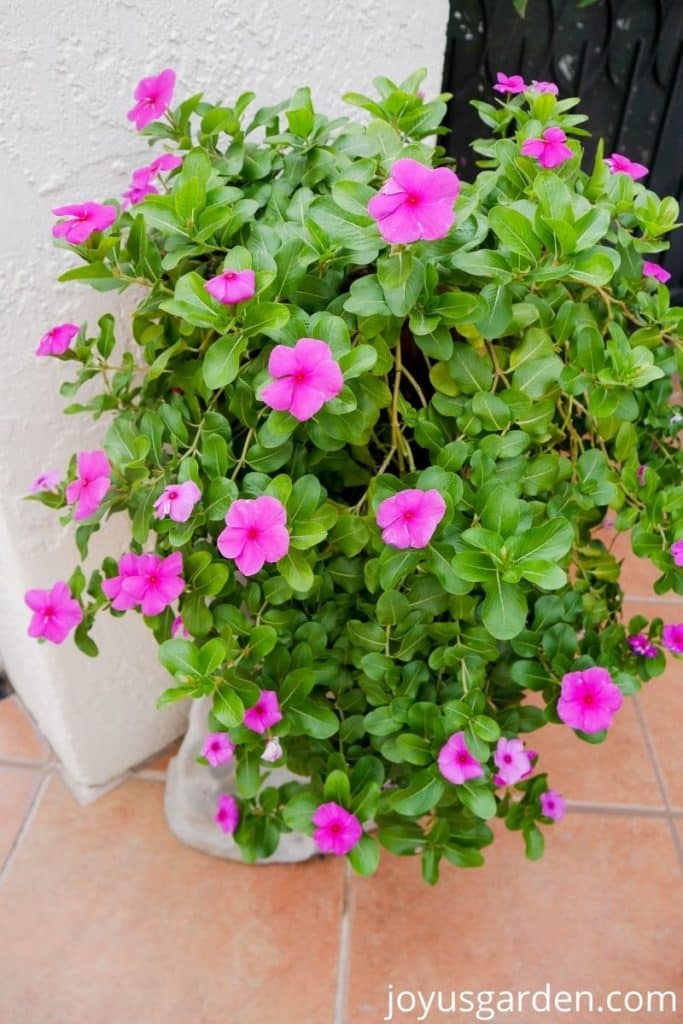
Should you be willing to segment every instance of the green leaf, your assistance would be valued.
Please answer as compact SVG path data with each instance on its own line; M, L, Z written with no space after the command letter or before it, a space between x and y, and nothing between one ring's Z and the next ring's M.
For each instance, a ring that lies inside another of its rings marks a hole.
M502 640L511 639L516 636L524 629L527 612L527 603L523 591L514 584L504 582L499 576L495 584L486 586L486 596L481 607L482 621L491 634L497 639Z
M312 816L321 802L310 789L299 789L289 799L283 808L282 815L284 822L291 830L308 834L313 833Z
M248 307L242 326L243 334L248 337L258 334L263 334L278 341L280 333L287 324L290 317L290 307L280 303L266 302L255 304L251 302Z
M242 700L230 684L226 683L219 687L214 694L212 712L215 718L226 728L234 728L241 724L244 717L244 706Z
M483 820L487 820L495 817L497 810L497 802L492 792L487 786L470 783L465 783L457 787L458 795L463 805L477 817Z
M347 773L338 769L335 769L329 773L324 782L324 797L326 801L333 801L346 808L350 808L351 796L350 782Z
M347 859L351 865L356 874L363 876L369 876L375 873L379 865L380 853L380 849L376 840L368 834L364 834L355 846L351 849L347 855Z
M338 732L339 728L339 719L329 704L322 699L307 698L298 704L296 708L289 708L287 714L293 732L305 734L316 739L326 739Z
M161 309L181 318L194 326L209 328L214 327L221 317L225 315L219 305L210 295L206 289L204 279L194 271L179 278L176 284L173 300L168 300L160 304Z
M424 286L424 265L412 255L408 249L378 259L377 274L389 310L396 316L405 317L415 304Z
M202 368L202 374L205 384L212 390L221 388L232 382L238 376L241 357L247 346L247 340L242 334L226 335L211 344L205 355Z
M543 834L537 826L533 824L525 827L523 833L524 837L526 858L533 861L539 859L543 856L544 850L544 838Z
M515 562L535 561L539 560L557 561L568 553L574 542L574 530L569 521L561 517L557 517L548 520L540 526L532 527L521 534L512 538L508 546L509 556Z
M191 641L180 639L171 639L166 641L159 646L158 654L161 664L173 675L181 674L193 678L199 678L202 674L198 649Z
M541 253L541 242L535 235L532 224L518 211L510 207L500 206L494 206L489 215L489 225L497 236L504 247L531 263L537 262Z
M238 755L235 777L235 786L237 795L244 799L251 799L257 794L260 786L260 772L261 766L259 750L247 750Z
M277 567L282 576L295 592L305 593L310 590L314 582L314 576L313 571L305 556L299 550L292 549L277 563Z
M414 774L408 786L394 792L391 799L391 806L397 813L410 817L417 817L430 811L439 801L445 790L445 782L437 775L435 768L428 768Z

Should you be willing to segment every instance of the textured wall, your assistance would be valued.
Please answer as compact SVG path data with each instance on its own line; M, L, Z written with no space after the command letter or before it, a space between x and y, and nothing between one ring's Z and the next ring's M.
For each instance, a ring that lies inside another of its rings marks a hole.
M412 0L270 0L246 4L237 0L100 0L5 0L0 48L0 174L3 186L0 220L4 249L0 312L2 450L0 456L0 652L14 684L42 726L73 779L85 784L102 783L164 744L182 728L182 710L155 711L154 698L167 682L156 662L154 641L134 615L99 622L93 633L103 652L98 660L85 659L68 640L61 648L36 644L25 637L27 614L20 599L26 586L46 586L69 573L75 558L69 530L61 529L53 512L20 498L39 471L62 470L74 449L99 445L105 427L62 416L57 384L67 376L59 363L32 355L39 337L50 325L67 320L92 323L107 307L123 314L126 299L101 296L75 284L57 285L54 279L74 262L50 244L51 207L120 193L147 150L125 118L137 79L169 65L178 70L177 97L204 90L208 99L228 101L246 88L255 90L261 103L275 102L303 83L311 85L316 102L333 114L343 110L339 97L345 90L367 90L375 73L401 78L423 64L429 68L428 90L440 89L448 0L419 5ZM98 537L93 552L119 554L125 543L124 523L110 522Z

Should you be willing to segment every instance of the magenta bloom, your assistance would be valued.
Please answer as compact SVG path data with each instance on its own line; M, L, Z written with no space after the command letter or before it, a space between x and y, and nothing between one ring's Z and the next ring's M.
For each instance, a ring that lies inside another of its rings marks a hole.
M70 244L77 245L83 243L95 232L104 231L112 225L117 218L117 209L111 205L105 205L94 202L66 205L52 210L53 214L59 217L70 217L70 220L61 220L52 228L52 233L55 238L65 238Z
M561 819L565 815L566 804L564 799L560 794L553 790L548 790L540 795L540 801L542 814L546 817L556 821Z
M169 153L163 153L152 161L146 168L151 178L163 173L169 172L181 166L183 162L183 158L177 154Z
M174 619L171 626L171 637L175 638L179 636L184 639L188 639L192 636L185 626L181 615L177 615Z
M217 811L214 818L224 833L229 834L233 834L238 826L240 817L238 804L234 797L228 794L222 794L218 796L217 807Z
M67 583L59 581L49 590L32 589L26 592L24 600L33 613L28 630L28 635L35 638L42 637L55 644L61 644L72 629L78 626L83 621L83 613L79 604L72 596Z
M606 669L599 667L593 667L565 674L562 681L561 694L557 707L558 715L563 722L572 728L588 733L594 733L610 727L614 716L623 704L623 696Z
M151 164L142 167L133 171L130 188L123 194L124 199L133 205L143 200L147 195L158 194L158 190L152 183L152 179L162 172L167 172L175 169L182 164L182 158L174 154L166 153L156 158Z
M396 548L423 548L428 545L446 510L446 503L437 490L406 489L382 501L378 507L376 515L377 524L382 528L382 538L385 543Z
M651 277L655 279L659 282L665 284L671 279L671 273L660 265L654 262L645 260L643 263L643 275L647 277Z
M270 408L288 412L301 422L308 420L321 410L324 404L338 395L343 388L343 375L326 342L311 338L300 338L293 347L278 344L269 355L268 371L274 379L261 390L260 397Z
M111 467L104 451L99 450L88 452L80 452L77 457L77 478L66 486L66 498L69 503L76 503L74 518L78 520L89 518L97 509L110 487Z
M192 481L188 479L185 483L168 485L154 504L155 517L160 518L169 517L176 522L186 522L189 518L194 507L201 498L201 492L198 486Z
M531 86L534 92L541 93L548 93L557 96L559 93L559 88L556 84L552 82L532 80L532 84Z
M438 756L438 766L441 773L447 780L457 785L484 775L484 770L479 761L474 758L468 749L464 732L460 731L452 735L443 746Z
M662 641L665 647L675 655L683 655L683 623L667 625L663 626L663 634Z
M670 552L673 557L675 565L679 567L683 567L683 537L671 545Z
M444 167L434 169L409 158L402 158L393 164L390 177L378 194L372 197L368 204L368 211L376 221L380 232L385 241L398 244L414 242L418 240L438 240L447 235L454 221L454 205L460 190L460 181L454 172Z
M248 269L239 271L228 269L205 283L206 290L219 302L225 305L235 305L249 300L254 296L256 289L254 270Z
M362 827L357 817L335 802L329 802L318 806L312 817L312 823L316 826L313 837L321 852L338 856L342 856L348 853L359 841L363 833Z
M170 69L164 69L159 75L143 78L138 84L134 92L134 98L137 102L127 115L128 120L134 122L136 128L140 130L150 123L163 115L168 108L173 94L176 76L174 71Z
M276 691L261 690L258 700L253 706L245 711L243 723L249 729L261 734L282 720L282 716Z
M67 323L55 326L42 336L36 351L36 355L41 356L57 356L61 355L68 349L73 338L78 334L80 329L78 325Z
M279 739L275 738L268 741L261 756L261 760L271 763L278 761L282 756L283 752Z
M525 749L523 741L516 739L507 739L500 737L494 756L494 762L498 769L496 784L512 785L518 782L530 773L532 769L532 764L529 753Z
M60 481L60 474L53 471L46 471L38 476L31 485L30 493L36 493L44 491L54 491L58 488Z
M251 576L260 571L264 564L277 562L286 555L289 549L289 533L286 527L286 510L278 499L268 496L263 496L255 499L237 499L229 508L225 519L226 527L219 535L217 541L218 549L225 558L234 559L238 569L244 576Z
M235 744L225 732L209 734L204 741L201 749L201 753L212 767L216 767L224 765L228 763L233 759L235 750Z
M657 647L651 643L646 635L641 633L636 635L629 636L626 641L634 654L648 658L653 658L657 656L658 652Z
M121 589L126 597L135 599L135 604L140 604L142 613L147 616L153 616L159 614L181 594L185 587L185 583L182 577L182 554L176 551L164 558L152 553L138 556L136 571L122 580Z
M515 75L509 76L499 71L496 76L497 81L492 90L500 93L517 94L525 92L528 87L522 75Z
M648 174L649 170L645 165L632 161L627 157L618 153L614 153L605 160L612 174L619 173L623 173L628 175L634 180L638 180Z
M112 608L120 611L133 609L138 602L136 598L123 589L123 585L126 580L137 576L140 556L130 551L122 556L118 564L119 576L103 579L101 584L104 594L110 599Z
M524 141L521 150L522 155L535 158L543 168L552 169L572 158L573 154L571 149L566 143L566 136L563 130L558 127L551 127L544 131L541 138L532 138Z
M124 209L127 204L134 205L141 202L149 195L158 194L158 189L150 182L149 178L141 179L136 182L136 176L140 173L136 171L133 175L133 179L128 189L122 194L122 198L125 200Z

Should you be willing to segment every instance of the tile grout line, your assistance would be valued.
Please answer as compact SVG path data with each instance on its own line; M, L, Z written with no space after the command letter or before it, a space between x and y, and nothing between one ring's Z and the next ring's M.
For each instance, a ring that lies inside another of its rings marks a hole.
M35 788L31 801L9 851L0 869L0 886L7 876L24 837L30 829L45 791L52 775L45 773Z
M675 811L668 807L655 808L644 805L618 804L604 804L585 801L577 801L567 800L567 810L572 813L579 813L618 816L645 817L659 819L668 819L671 815L681 816L683 812Z
M635 603L658 604L680 606L681 601L677 598L668 597L663 595L661 596L649 594L641 596L633 595L624 595L623 599L624 603Z
M349 960L351 936L352 890L352 880L350 864L344 863L344 870L342 904L342 911L339 932L339 948L337 966L337 982L334 1009L333 1024L345 1024L347 1000Z
M683 841L676 824L665 778L654 743L650 734L642 708L637 696L634 694L634 704L642 735L654 770L658 785L664 801L667 814L666 818L674 845L678 855L681 867L683 868Z

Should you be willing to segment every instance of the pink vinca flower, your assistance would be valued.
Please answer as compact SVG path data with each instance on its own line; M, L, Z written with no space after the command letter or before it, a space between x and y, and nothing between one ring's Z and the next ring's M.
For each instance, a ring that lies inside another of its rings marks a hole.
M516 739L507 739L500 737L493 758L498 770L495 780L497 785L513 785L528 775L532 769L532 764L530 755L525 749L523 741Z
M632 161L628 157L614 152L610 157L606 158L606 162L612 174L619 173L623 173L628 175L634 180L638 180L648 174L649 170L645 165Z
M665 647L672 653L676 655L683 655L683 623L663 626L663 632L662 641Z
M49 590L32 589L26 592L24 600L33 613L28 630L29 636L36 638L42 637L55 644L61 644L72 629L78 626L83 621L83 612L78 602L73 598L67 583L59 581Z
M674 560L675 565L679 567L683 567L683 537L671 545L670 552Z
M548 790L540 795L540 801L542 814L549 819L556 821L561 819L565 815L566 804L564 799L560 794L553 790Z
M639 656L647 658L653 658L657 656L658 650L656 646L651 643L646 635L641 633L636 635L628 636L627 642L633 653Z
M42 336L36 350L36 355L41 356L58 356L63 354L69 347L73 339L78 334L80 329L78 325L67 323L55 326Z
M531 87L534 92L543 94L544 93L548 93L557 96L559 93L559 87L554 82L532 80L532 84Z
M456 174L445 166L434 169L409 158L402 158L393 164L390 177L379 192L369 200L368 211L377 223L380 232L385 241L394 244L406 244L421 240L435 240L443 238L447 235L454 221L454 205L460 190L460 182Z
M217 805L217 811L214 818L224 833L229 834L233 834L237 828L240 819L239 808L237 802L233 796L228 794L222 794L218 796Z
M460 731L452 735L443 746L438 756L438 766L441 773L447 780L457 785L462 784L469 780L482 777L484 773L481 763L473 757L468 748L464 732Z
M163 115L168 108L171 101L174 89L176 76L174 71L170 69L164 69L159 75L143 78L138 84L134 92L134 98L137 102L127 115L128 120L134 122L136 128L140 130L150 123Z
M498 72L496 76L497 81L492 90L500 93L515 94L523 93L528 87L524 79L521 75L513 75L509 76L502 72Z
M123 555L119 561L118 569L119 575L102 580L102 589L105 595L110 599L112 608L120 611L133 609L137 604L137 599L123 588L124 582L130 578L137 577L140 556L132 552Z
M167 173L180 167L183 162L183 158L179 155L171 153L163 153L152 161L146 168L151 178L157 176L161 173Z
M185 583L182 577L182 554L176 551L164 558L152 553L139 555L135 574L124 578L121 585L124 594L135 599L136 603L141 605L142 614L152 616L159 614L181 594L185 587Z
M277 562L286 555L289 549L289 533L286 527L286 510L280 501L270 496L263 496L255 499L239 499L230 506L225 519L226 527L220 534L217 540L218 549L225 558L234 559L239 571L245 576L251 576L259 572L265 563Z
M179 636L184 639L188 639L192 636L185 626L181 615L177 615L173 620L171 627L171 637L175 638Z
M122 195L124 202L124 209L129 205L135 205L141 202L149 195L158 194L158 189L153 185L148 177L143 177L138 170L133 173L131 184L127 190Z
M30 489L30 493L36 493L44 491L54 491L58 488L60 481L60 476L57 472L51 471L46 471L38 476L33 482Z
M342 391L344 384L341 370L326 342L310 338L300 338L293 347L277 345L269 356L268 371L274 379L261 390L260 399L272 409L288 412L302 423L318 413L325 403L334 398Z
M113 224L117 216L117 209L111 205L105 205L94 202L87 203L66 205L52 210L53 214L59 217L70 217L71 219L61 220L52 228L52 233L55 238L64 238L72 245L82 244L95 232L104 231Z
M623 696L606 669L599 667L593 667L565 674L562 681L561 694L557 707L558 715L563 722L572 728L588 733L595 733L610 727L614 716L623 704Z
M242 302L250 300L254 295L256 290L255 275L252 269L239 270L227 269L220 274L212 278L205 283L205 288L213 298L224 305L236 305Z
M66 487L66 498L69 503L75 503L74 519L79 520L88 518L94 514L110 487L111 467L104 451L99 450L88 452L80 452L77 457L77 478Z
M543 168L552 169L572 158L573 154L571 149L566 143L566 136L563 130L558 127L551 127L544 131L541 138L531 138L524 141L521 150L522 155L535 158Z
M279 739L275 738L268 741L261 756L261 760L271 763L278 761L283 755L282 747Z
M261 734L282 720L282 716L276 691L262 690L255 704L244 712L243 724L250 729Z
M651 277L663 284L665 284L671 279L671 273L660 265L654 262L645 260L643 263L643 275L646 277Z
M154 511L157 518L169 517L176 522L186 522L192 513L194 507L201 498L201 492L198 486L192 481L188 479L185 483L168 485L154 504Z
M233 759L235 750L235 744L225 732L209 734L205 739L201 749L201 754L208 762L213 767L217 767L227 764Z
M128 190L122 196L132 205L141 202L147 195L158 194L158 190L152 183L152 179L162 172L169 172L182 165L182 158L174 154L166 153L156 158L152 163L135 170L132 174L131 184Z
M406 489L382 501L377 509L376 518L378 524L382 529L382 539L386 544L400 549L411 548L423 548L428 545L446 510L446 503L437 490Z
M348 853L359 841L363 833L362 827L357 817L335 802L329 802L319 806L312 816L312 822L315 827L313 838L321 852L338 856L342 856Z

